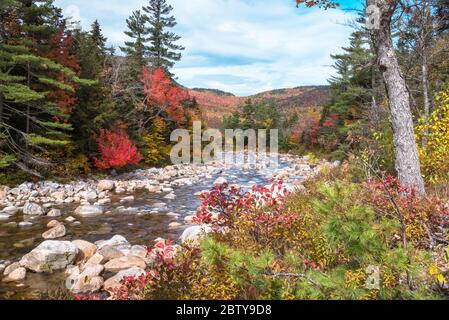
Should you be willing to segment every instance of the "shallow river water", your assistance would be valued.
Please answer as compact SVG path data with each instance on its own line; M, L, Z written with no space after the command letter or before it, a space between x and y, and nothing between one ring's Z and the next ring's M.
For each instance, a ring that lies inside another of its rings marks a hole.
M203 179L192 185L184 185L173 187L176 197L172 200L168 200L163 197L169 192L157 193L150 193L146 190L139 190L126 196L131 195L135 198L133 202L123 204L118 200L125 195L115 195L111 196L112 203L104 206L107 213L100 216L85 218L77 217L77 223L66 223L67 235L57 240L70 240L81 239L93 242L104 239L108 239L117 234L124 236L131 244L149 245L155 239L159 237L177 240L182 232L187 226L183 224L185 216L193 214L200 204L198 197L195 193L210 189L215 179L220 176L225 177L230 184L238 184L243 186L266 184L271 169L258 170L254 169L245 169L235 166L230 168L217 170L210 178ZM0 260L7 260L16 261L29 252L43 241L41 234L47 230L46 223L55 218L47 217L35 217L31 226L27 227L14 226L11 222L19 222L25 220L21 212L9 220L0 222ZM19 283L6 283L0 282L0 299L38 299L47 298L47 292L63 286L64 276L62 272L51 274L40 274L28 272L25 280ZM64 214L63 219L72 214L77 204L57 206ZM157 213L149 213L153 209L153 204L164 202L168 205ZM132 207L134 213L126 213L120 210L119 206ZM176 228L168 227L171 222L179 222L183 225ZM288 163L281 161L277 170L287 167ZM166 213L175 213L180 215L177 217Z

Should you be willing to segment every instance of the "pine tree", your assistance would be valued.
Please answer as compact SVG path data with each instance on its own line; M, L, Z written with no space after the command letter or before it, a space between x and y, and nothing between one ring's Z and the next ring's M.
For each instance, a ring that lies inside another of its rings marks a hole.
M124 33L133 40L125 41L125 46L119 48L126 54L129 68L129 76L136 81L138 75L141 71L143 66L147 65L146 59L147 53L149 49L146 45L148 38L147 40L148 31L145 25L148 21L148 17L139 10L133 12L131 16L126 20L128 30Z
M103 74L109 57L105 51L105 44L107 40L103 35L99 24L94 22L89 33L78 30L74 36L76 39L76 52L80 65L80 76L87 79L96 80L95 84L89 87L83 86L77 90L78 103L77 110L71 116L70 121L73 125L74 129L73 139L77 147L77 151L87 155L91 155L97 151L97 145L93 133L99 133L100 129L107 127L107 124L113 124L118 115L111 97L111 91L110 84L106 82Z
M106 43L107 39L102 33L101 27L97 19L92 23L90 33L90 37L95 45L96 45L100 52L103 56L106 55L107 48L106 47Z
M61 18L60 9L53 6L52 1L46 1L18 1L18 6L7 6L2 9L2 15L6 13L10 17L8 28L3 31L4 40L0 45L0 101L2 153L11 159L11 154L18 160L17 165L26 171L39 175L36 171L30 170L29 166L49 165L49 163L36 155L47 148L58 148L66 146L69 142L68 132L73 128L66 122L67 116L58 105L58 98L52 97L49 93L61 90L70 93L74 92L76 85L90 85L90 82L80 79L74 70L55 61L59 58L52 54L56 51L64 51L65 42L55 43L53 38L64 33L64 23Z
M174 43L180 39L181 37L168 30L172 28L177 24L174 16L170 15L173 8L172 6L167 4L165 0L150 0L149 5L143 8L144 12L146 12L148 16L149 27L147 29L150 45L148 50L150 62L153 68L163 67L167 73L173 67L175 62L181 60L181 55L180 51L185 49L181 46Z

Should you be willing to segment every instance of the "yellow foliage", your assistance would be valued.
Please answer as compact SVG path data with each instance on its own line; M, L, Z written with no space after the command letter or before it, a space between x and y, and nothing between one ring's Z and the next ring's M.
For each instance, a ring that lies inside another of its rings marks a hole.
M428 120L421 118L415 129L416 137L418 144L421 165L424 176L427 181L431 183L444 183L449 181L449 83L436 97L437 105L435 109L430 115Z
M166 123L160 118L156 118L153 122L150 132L144 134L143 139L146 145L145 159L145 163L149 165L159 165L167 160L170 150L170 146L166 143L165 134L167 127Z

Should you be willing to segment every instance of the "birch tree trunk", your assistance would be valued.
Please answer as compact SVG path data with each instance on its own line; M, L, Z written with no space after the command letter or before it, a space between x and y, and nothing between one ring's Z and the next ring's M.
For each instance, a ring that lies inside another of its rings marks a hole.
M418 152L414 134L413 121L410 106L410 99L405 80L399 66L394 49L391 34L391 24L392 18L398 5L398 1L386 0L366 0L367 12L370 20L368 25L371 35L377 58L377 64L382 75L385 83L390 105L391 121L393 132L393 141L395 149L395 167L401 184L405 186L415 186L420 195L425 196L425 191L424 182L421 173Z

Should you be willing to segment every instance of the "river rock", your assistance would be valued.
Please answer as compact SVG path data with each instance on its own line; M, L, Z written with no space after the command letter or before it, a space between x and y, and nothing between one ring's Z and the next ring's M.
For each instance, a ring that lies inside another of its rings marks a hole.
M160 190L159 189L159 188L155 186L151 185L150 186L149 185L147 189L149 191L147 192L154 193Z
M82 216L88 217L91 216L99 215L103 214L103 207L94 205L81 205L75 210L75 214Z
M227 184L227 180L223 177L218 177L214 182L213 184L216 185L220 185Z
M28 221L22 221L17 224L21 227L29 227L33 225L34 224Z
M173 193L170 193L166 195L165 194L164 199L170 200L174 200L176 197L177 196Z
M105 199L101 199L97 201L97 204L100 205L106 205L111 203L111 199L109 198L103 198Z
M95 253L97 250L97 246L94 244L90 242L83 240L75 240L71 242L79 249L79 253L77 259L79 261L87 260L91 258Z
M114 181L110 180L100 180L97 185L97 191L100 192L105 191L109 191L114 189L115 185Z
M71 216L68 217L64 220L68 222L73 222L77 220L73 217Z
M182 226L181 223L175 222L171 222L171 224L170 222L168 226L169 228L170 229L176 229Z
M129 196L122 198L120 201L121 203L126 202L133 202L134 200L134 196Z
M207 225L197 225L189 227L188 228L184 230L180 238L181 242L183 243L187 242L191 242L195 244L205 235L213 231L211 227Z
M91 258L90 257L86 263L87 264L100 264L104 262L105 260L105 259L101 254L97 253L95 253Z
M57 220L50 220L52 221L48 222L46 226L49 228L52 228L62 224L62 223Z
M45 239L54 239L58 238L63 237L66 235L66 229L64 225L62 224L58 224L58 225L43 233L42 236Z
M90 276L83 273L78 274L73 274L68 277L65 282L66 288L72 292L76 294L77 293L89 293L94 292L100 290L104 283L104 279L100 276ZM102 266L98 266L102 268Z
M30 270L37 272L49 272L56 270L63 269L74 261L79 251L79 250L74 244L69 241L64 241L46 240L37 247L23 257L20 261L20 265Z
M4 270L3 275L7 276L8 275L12 272L18 268L20 268L21 267L19 262L14 262L16 263L13 263L7 266Z
M95 243L98 247L99 250L104 247L107 246L116 246L124 244L129 245L129 243L127 240L127 239L120 235L114 235L111 239L107 240L102 240L98 241Z
M22 267L18 267L13 271L10 273L9 273L7 277L2 280L5 282L9 282L20 281L26 278L26 269Z
M23 213L26 215L44 215L45 213L45 212L44 208L39 205L35 203L30 202L26 202L23 208Z
M66 197L66 195L64 191L56 191L51 194L51 197L55 199L57 201L61 201L62 203Z
M62 216L62 214L61 210L57 209L51 209L47 214L48 217L57 217Z
M3 220L7 220L11 218L11 215L3 213L0 213L0 221Z
M131 256L125 256L118 258L113 259L108 262L104 265L106 271L117 273L117 272L128 269L132 267L138 267L143 269L147 266L144 260L138 257L130 255Z
M193 224L194 222L194 220L196 216L194 215L187 215L189 216L185 216L184 221L187 224Z
M104 258L104 259L108 261L114 259L124 256L124 253L118 249L114 246L110 245L106 246L105 246L98 250L98 253L102 255Z
M2 211L1 209L0 213L5 214L10 216L15 214L20 210L15 206L9 206L5 207Z
M104 282L104 289L110 291L121 286L121 280L125 277L130 277L132 276L137 277L143 274L145 274L145 270L141 268L137 267L133 267L126 270L123 270L119 272L114 276L108 279Z
M148 251L146 247L141 245L133 245L128 255L131 255L144 259L147 257Z
M123 188L121 187L116 187L115 189L115 193L117 194L121 194L127 191Z

